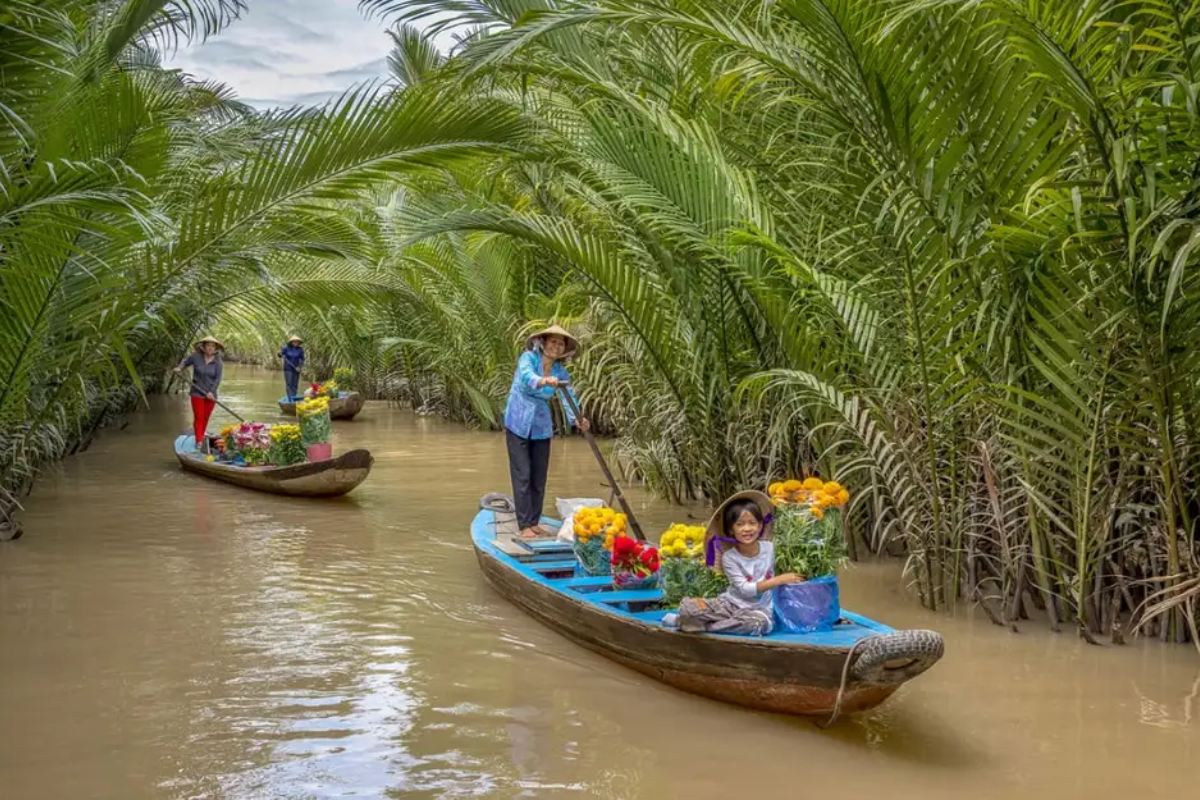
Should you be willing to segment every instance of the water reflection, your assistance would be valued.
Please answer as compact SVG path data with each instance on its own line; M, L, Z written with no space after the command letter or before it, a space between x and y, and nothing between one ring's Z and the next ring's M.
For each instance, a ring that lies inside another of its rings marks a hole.
M1190 796L1195 788L1198 734L1193 712L1200 684L1195 652L1136 641L1126 648L1097 648L1029 626L1016 636L962 610L950 615L927 613L906 597L895 564L858 565L844 576L846 605L899 626L939 628L948 638L945 660L878 710L823 732L802 721L748 712L671 690L566 642L496 596L479 576L466 531L482 492L507 485L503 440L372 404L354 424L336 426L338 449L366 445L378 458L370 480L341 502L300 502L243 491L181 473L170 453L171 435L187 425L185 400L156 397L153 410L43 482L29 504L25 539L0 548L0 765L4 800L59 798L589 797L705 800L733 795L1005 799L1024 794L1069 799ZM574 442L555 444L551 496L605 496L587 449ZM248 417L275 418L276 377L231 368L226 401ZM643 500L639 516L647 530L660 531L686 512Z

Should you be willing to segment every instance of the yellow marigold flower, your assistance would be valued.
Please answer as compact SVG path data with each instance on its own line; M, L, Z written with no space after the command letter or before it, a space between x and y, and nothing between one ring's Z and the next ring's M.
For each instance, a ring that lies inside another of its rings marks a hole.
M777 497L782 495L785 491L783 482L776 482L769 485L768 493L773 497Z
M803 482L802 487L810 491L815 491L823 489L824 483L819 477L810 477Z
M850 494L847 490L843 488L837 495L837 501L839 506L843 506L847 504L850 498Z
M824 515L824 511L821 507L815 506L810 509L810 513L818 520L822 519Z
M802 482L792 479L784 482L783 487L784 492L791 494L803 488Z
M840 484L835 481L824 482L823 489L825 493L836 496L843 488Z

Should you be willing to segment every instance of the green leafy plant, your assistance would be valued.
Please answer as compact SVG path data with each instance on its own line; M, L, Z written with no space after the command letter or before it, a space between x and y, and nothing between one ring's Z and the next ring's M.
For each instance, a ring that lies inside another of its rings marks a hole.
M352 391L354 388L354 381L355 373L353 369L345 367L339 367L334 370L333 377L333 382L344 391Z
M809 578L835 574L848 560L842 528L841 513L838 509L829 509L819 518L806 508L791 504L779 504L774 517L775 572L779 574L790 572Z
M288 466L304 462L307 458L300 425L275 425L270 431L271 443L269 451L270 462L279 466Z
M688 557L663 557L661 564L663 598L661 602L663 607L676 607L684 597L697 597L710 598L721 594L728 586L728 580L723 574L706 566L702 558Z

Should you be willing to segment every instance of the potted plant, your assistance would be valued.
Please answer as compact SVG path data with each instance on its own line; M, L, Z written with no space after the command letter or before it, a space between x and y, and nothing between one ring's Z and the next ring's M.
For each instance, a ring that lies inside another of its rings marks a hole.
M270 431L270 437L271 443L269 453L271 463L280 466L288 466L304 462L307 456L299 425L282 424L273 426Z
M314 397L297 403L296 408L302 442L306 449L308 461L318 461L327 460L332 457L332 424L329 411L329 400L325 397Z
M271 443L270 433L271 425L266 423L254 422L243 422L233 431L233 438L237 453L247 467L265 466L269 464L269 454Z
M622 590L648 589L657 586L661 564L658 551L655 547L626 536L620 535L614 538L612 546L611 565L613 589Z
M690 526L675 523L660 538L658 550L661 563L660 569L663 594L662 606L672 608L677 606L684 597L714 597L722 593L728 587L728 581L722 573L707 566L704 560L705 527L701 526Z
M624 534L627 523L625 515L616 513L613 509L605 507L582 507L575 512L573 527L574 540L573 548L577 561L577 574L595 576L609 575L611 571L610 555L615 537Z
M836 571L848 560L842 530L840 509L849 501L849 493L839 484L811 477L802 482L794 480L773 484L768 489L776 508L774 518L775 574L794 573L808 577L802 583L777 587L774 591L776 616L783 630L794 633L830 630L841 615Z
M354 387L354 380L355 374L353 369L340 367L334 369L333 381L340 387L344 387L347 391L353 391Z

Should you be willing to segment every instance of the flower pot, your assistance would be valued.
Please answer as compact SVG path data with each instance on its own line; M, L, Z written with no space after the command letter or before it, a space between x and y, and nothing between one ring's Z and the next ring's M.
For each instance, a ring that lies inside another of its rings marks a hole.
M332 442L325 443L314 444L306 446L307 458L309 462L316 462L332 459Z

